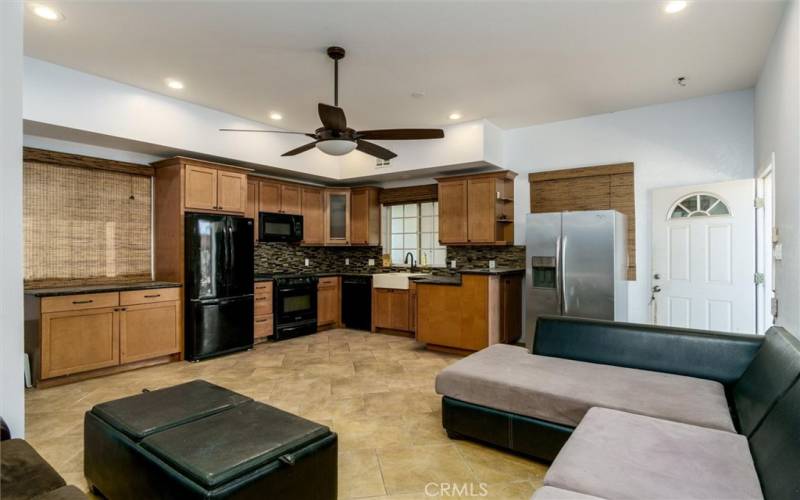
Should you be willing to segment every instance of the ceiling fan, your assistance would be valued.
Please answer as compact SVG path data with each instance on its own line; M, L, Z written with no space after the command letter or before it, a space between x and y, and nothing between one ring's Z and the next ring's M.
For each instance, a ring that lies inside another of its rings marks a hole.
M278 133L304 135L314 139L314 141L286 152L281 156L293 156L311 149L316 148L328 154L337 156L346 154L355 149L383 160L390 160L398 155L376 144L367 141L367 139L378 140L406 140L437 139L445 137L442 129L388 129L357 131L348 127L344 112L338 105L338 62L346 55L343 48L334 46L327 49L327 55L334 60L334 106L322 103L318 103L318 113L323 126L310 133L270 130L240 129L220 129L220 131Z

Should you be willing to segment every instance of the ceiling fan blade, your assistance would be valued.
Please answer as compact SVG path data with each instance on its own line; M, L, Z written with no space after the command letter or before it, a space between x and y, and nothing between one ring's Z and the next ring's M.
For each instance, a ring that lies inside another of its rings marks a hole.
M306 151L313 149L316 145L317 141L312 142L289 151L280 156L293 156Z
M375 144L362 140L356 140L357 145L356 149L362 152L367 154L378 158L384 160L389 160L397 156L396 154L389 150Z
M340 107L332 106L319 102L318 107L319 116L324 128L343 131L347 128L346 120L344 112Z
M433 139L444 138L444 131L440 129L382 129L380 130L375 130L359 131L355 134L358 138L376 140L410 140Z
M287 131L268 130L252 129L237 129L223 128L218 131L235 132L246 132L269 133L294 134L299 135L303 135L316 138L315 134L301 132Z

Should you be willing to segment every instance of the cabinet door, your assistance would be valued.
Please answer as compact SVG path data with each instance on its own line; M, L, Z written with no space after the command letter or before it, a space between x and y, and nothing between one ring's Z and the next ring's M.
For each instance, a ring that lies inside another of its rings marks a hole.
M356 244L367 245L369 237L369 191L362 189L354 189L351 193L351 211L350 244Z
M245 174L231 172L220 170L218 173L218 187L217 206L219 210L230 212L236 212L244 214L247 202L247 179Z
M332 324L337 325L339 321L340 311L338 277L321 279L318 286L318 318L317 323L321 326Z
M301 200L303 220L303 243L309 245L320 245L324 244L324 198L322 189L302 187L301 192Z
M118 365L120 361L119 354L119 322L117 308L98 308L96 309L59 312L42 314L41 378L44 379Z
M391 305L391 298L392 290L376 288L377 289L373 289L373 315L373 330L376 328L392 328Z
M259 197L258 210L261 212L279 213L281 209L281 184L269 181L259 181Z
M468 203L467 217L468 233L467 241L471 243L490 243L495 241L496 235L497 216L496 211L496 182L494 178L468 179L467 199Z
M409 292L406 290L392 290L390 296L391 324L391 328L397 330L406 331L410 330L410 309Z
M218 177L216 169L195 165L187 165L185 168L185 197L184 204L187 209L210 210L216 210L218 203L217 195L218 191Z
M302 215L301 206L301 202L300 187L296 185L281 185L281 209L282 213L298 215Z
M325 243L328 245L345 245L349 243L350 233L350 194L349 190L326 190L325 216L326 220L325 231Z
M128 363L173 354L180 352L180 338L181 324L180 301L169 301L129 306L123 308L120 314L120 353L121 363Z
M254 220L254 241L258 241L258 182L254 180L247 180L247 198L245 212L245 217L250 218Z
M439 239L442 244L453 243L466 243L468 238L467 223L467 180L460 180L458 181L444 181L439 183L438 190L439 230Z

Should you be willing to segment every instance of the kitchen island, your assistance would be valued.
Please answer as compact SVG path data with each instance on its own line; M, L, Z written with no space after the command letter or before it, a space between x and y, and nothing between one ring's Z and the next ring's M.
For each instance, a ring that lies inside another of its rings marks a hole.
M524 277L524 269L471 269L462 271L460 276L432 276L415 279L416 291L416 339L430 349L462 353L477 351L495 343L516 343L521 336L522 320L522 281Z

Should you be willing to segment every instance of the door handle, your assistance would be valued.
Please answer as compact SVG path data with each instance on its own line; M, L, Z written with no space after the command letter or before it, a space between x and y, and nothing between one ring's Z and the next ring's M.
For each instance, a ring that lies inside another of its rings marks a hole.
M566 296L565 283L565 266L567 246L567 238L563 237L561 244L561 257L560 261L561 265L561 287L563 310L563 314L566 315L568 314L568 305Z

